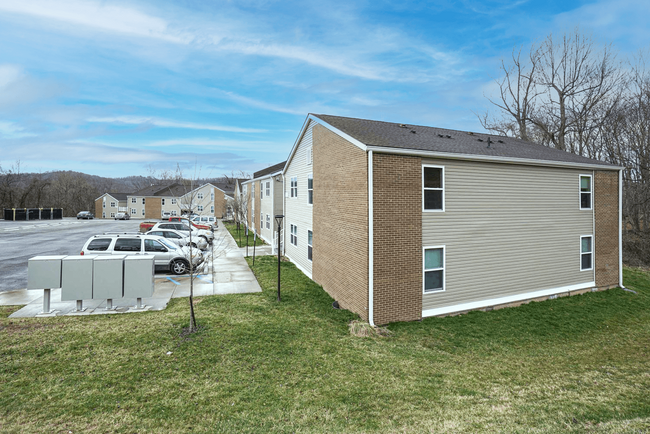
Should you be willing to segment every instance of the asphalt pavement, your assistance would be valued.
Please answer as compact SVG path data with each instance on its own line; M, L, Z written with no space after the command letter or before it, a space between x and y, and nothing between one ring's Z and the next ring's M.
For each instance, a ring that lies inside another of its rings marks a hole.
M131 232L138 231L140 220L132 220L118 221L106 219L80 220L73 218L65 218L61 220L8 221L0 220L0 292L27 288L27 272L28 260L34 256L53 255L78 255L86 241L93 235L118 231Z

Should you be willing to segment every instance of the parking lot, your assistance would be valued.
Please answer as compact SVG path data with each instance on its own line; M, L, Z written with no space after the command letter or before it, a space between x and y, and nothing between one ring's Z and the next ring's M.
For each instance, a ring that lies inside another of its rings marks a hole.
M0 292L26 288L27 284L27 269L28 261L31 257L43 255L78 255L84 244L91 236L111 231L126 231L131 232L138 231L140 220L117 221L108 219L78 220L74 218L65 218L61 220L41 220L16 222L0 220Z

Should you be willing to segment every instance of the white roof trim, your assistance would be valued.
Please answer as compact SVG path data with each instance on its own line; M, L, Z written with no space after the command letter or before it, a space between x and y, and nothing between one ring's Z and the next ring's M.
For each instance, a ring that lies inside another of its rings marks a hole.
M96 201L100 199L105 196L108 196L114 199L119 202L120 201L109 193L105 193L103 194L94 200ZM128 193L127 196L128 198Z
M284 176L290 164L305 133L309 125L309 122L312 121L324 127L348 141L364 151L367 151L367 146L358 140L336 128L332 126L323 120L312 114L309 114L306 119L287 160L284 168L281 173Z
M418 156L432 158L453 159L486 162L505 163L527 165L552 167L571 168L601 170L619 170L623 168L612 165L602 165L546 160L529 159L512 157L506 157L442 152L385 147L367 146L368 150L372 150L373 152L393 154L408 155Z
M242 183L242 184L247 183L258 180L260 180L272 177L278 175L282 174L284 172L281 170L279 171L268 174L266 174L262 176L257 178L253 178Z

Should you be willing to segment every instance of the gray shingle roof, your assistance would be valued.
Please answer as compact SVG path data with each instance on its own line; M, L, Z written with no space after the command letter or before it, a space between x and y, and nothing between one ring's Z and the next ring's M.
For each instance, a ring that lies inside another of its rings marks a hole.
M253 175L253 179L256 179L266 175L282 171L285 167L286 161L283 162L279 163L278 163L265 169L259 171L254 173Z
M312 114L316 117L368 146L388 147L407 150L428 151L443 153L532 160L579 164L600 165L611 168L616 167L609 163L584 157L541 145L513 138L500 136L491 136L485 133L475 133L431 127L385 122L318 114ZM488 136L492 140L488 149Z
M127 195L129 195L129 193L121 193L109 192L111 193L106 193L108 194L119 201L126 201L127 199Z

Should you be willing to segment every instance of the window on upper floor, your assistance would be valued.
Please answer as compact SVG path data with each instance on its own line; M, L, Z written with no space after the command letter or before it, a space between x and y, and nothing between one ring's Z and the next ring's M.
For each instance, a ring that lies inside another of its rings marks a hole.
M110 207L114 208L115 206L116 208L116 203L114 202L110 202Z
M581 248L580 261L580 270L582 271L591 270L593 267L593 249L592 236L581 236L580 239Z
M266 195L267 197L270 196L270 183L271 185L270 181L266 181Z
M424 293L439 291L443 291L445 282L445 250L444 246L437 246L424 248L424 266L423 287Z
M165 205L165 200L163 197L161 200L161 205L165 206L163 205Z
M313 204L313 175L309 173L307 181L308 201L309 204Z
M171 204L173 205L177 204L177 199L173 198L171 200Z
M436 166L423 165L422 169L423 191L423 211L444 211L444 167Z
M580 210L592 210L592 175L580 175Z
M202 200L204 198L204 194L200 192L198 193L197 194L197 199Z
M142 198L142 203L144 206L145 202L145 198Z
M131 203L135 203L133 204L137 203L137 198L133 197L132 196Z
M290 183L290 188L291 194L290 192L290 197L295 198L299 197L298 196L298 184L297 177L292 177Z
M211 193L211 197L210 200L213 201L214 201L214 193Z

